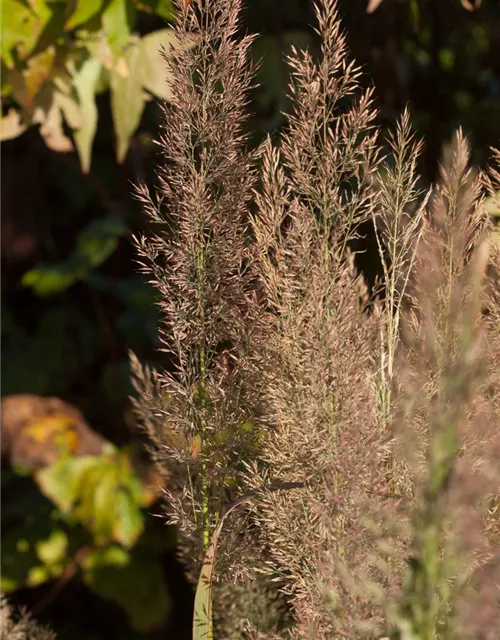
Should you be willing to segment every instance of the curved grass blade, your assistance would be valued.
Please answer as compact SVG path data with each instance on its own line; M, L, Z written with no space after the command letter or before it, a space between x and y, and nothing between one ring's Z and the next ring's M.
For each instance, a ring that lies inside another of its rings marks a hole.
M243 495L230 506L226 512L220 519L214 531L209 545L206 551L196 590L194 607L193 628L193 640L213 640L212 599L212 589L217 545L224 522L233 510L262 493L280 490L289 490L297 488L303 488L306 484L298 482L277 483L264 486Z

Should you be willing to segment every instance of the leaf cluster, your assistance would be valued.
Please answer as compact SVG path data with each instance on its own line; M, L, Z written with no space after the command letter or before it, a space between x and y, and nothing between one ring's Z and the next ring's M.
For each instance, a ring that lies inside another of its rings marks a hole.
M170 598L161 569L160 556L172 542L158 541L152 531L148 530L144 509L150 506L155 497L133 469L128 452L116 450L109 445L101 456L75 456L62 453L57 461L39 471L34 475L39 491L35 490L13 473L9 476L2 470L2 484L7 493L17 487L17 499L4 502L4 516L7 529L2 538L2 592L8 594L22 587L35 587L45 583L64 584L69 580L80 579L94 593L115 603L124 610L132 628L142 631L161 625L169 614Z
M162 46L167 56L172 33L168 28L158 30L141 37L136 34L138 14L146 12L167 20L172 20L174 9L170 0L38 0L28 3L17 0L6 0L2 8L2 119L1 128L3 141L18 136L29 126L38 125L47 146L53 150L67 152L76 147L84 173L90 170L92 147L98 124L97 95L110 90L111 107L116 138L116 155L119 163L124 160L133 134L138 126L146 103L154 97L168 100L170 89L163 70ZM71 138L65 132L69 127Z

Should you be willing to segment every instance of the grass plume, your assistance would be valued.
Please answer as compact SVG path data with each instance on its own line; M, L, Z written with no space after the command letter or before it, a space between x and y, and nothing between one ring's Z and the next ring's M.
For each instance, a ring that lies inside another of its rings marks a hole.
M195 47L177 48L167 61L172 77L173 102L165 107L156 198L141 186L137 193L158 233L137 240L142 266L161 294L162 344L171 357L172 371L150 372L133 359L138 393L136 407L154 445L156 459L165 473L170 522L178 523L195 578L214 531L233 502L254 491L244 511L230 513L228 530L216 529L223 549L217 575L224 577L224 560L249 584L252 568L259 572L240 624L232 623L232 637L326 639L391 637L409 640L497 638L500 630L498 545L500 398L500 249L486 210L500 193L499 153L487 174L471 170L467 139L457 132L436 185L425 185L417 170L422 144L415 139L406 110L389 142L389 154L384 158L371 91L360 88L360 70L350 61L335 0L322 0L316 10L321 56L294 50L288 61L291 71L289 125L277 143L267 139L255 154L248 151L242 130L251 75L248 37L238 38L238 0L197 1L181 9L177 29L179 42L196 39ZM371 298L352 252L363 228L373 221L383 277ZM215 615L222 635L246 590L228 588L223 582L215 588L221 599L233 598L228 616ZM291 608L285 612L270 585L275 582ZM293 487L286 491L264 491L264 486Z
M244 366L253 324L250 290L249 255L245 216L255 178L250 155L246 154L242 120L251 81L248 54L251 38L237 39L239 1L225 0L215 3L199 1L189 8L180 3L176 34L178 42L167 59L172 87L172 100L163 106L163 128L159 144L163 161L157 171L158 184L155 198L143 184L136 193L150 219L160 230L152 237L136 239L142 268L161 295L161 347L170 354L173 371L150 374L133 361L139 395L135 405L156 448L156 457L166 472L170 521L178 524L198 566L224 505L238 481L240 460L253 444L251 429L257 386L251 383L251 368ZM195 45L189 48L180 45L191 39Z

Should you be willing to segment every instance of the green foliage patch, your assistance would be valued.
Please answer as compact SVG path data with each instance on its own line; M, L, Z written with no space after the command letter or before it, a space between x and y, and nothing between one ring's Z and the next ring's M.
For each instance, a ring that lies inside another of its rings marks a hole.
M28 4L18 0L5 0L2 13L1 53L2 67L2 103L6 112L2 119L1 140L15 138L32 125L38 125L48 147L58 151L70 151L76 147L84 173L90 170L93 143L97 128L98 114L95 99L98 94L110 91L118 162L124 161L133 134L138 126L146 103L154 97L168 100L169 92L165 63L160 49L167 54L172 37L172 29L160 29L141 38L135 32L138 12L153 13L165 20L173 18L173 8L170 0L110 0L36 0Z
M102 597L113 601L126 612L131 627L138 631L147 631L165 621L170 608L170 598L161 569L160 556L172 543L168 536L163 537L161 546L146 526L144 508L150 504L151 498L132 466L127 452L117 450L110 446L101 456L63 456L53 464L38 472L35 479L41 492L35 490L27 478L23 479L12 472L2 472L2 483L5 489L20 487L20 499L7 501L5 511L7 521L13 519L20 523L9 528L2 538L1 590L10 593L22 587L34 587L53 580L61 580L78 576L93 591Z

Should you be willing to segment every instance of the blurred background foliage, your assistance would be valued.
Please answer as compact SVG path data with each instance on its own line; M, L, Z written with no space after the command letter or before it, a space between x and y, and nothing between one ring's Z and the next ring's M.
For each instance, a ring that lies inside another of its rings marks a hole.
M16 603L27 604L43 622L48 622L61 638L189 638L192 595L175 560L175 533L150 514L159 511L154 487L161 483L150 471L138 429L130 410L128 349L150 364L165 364L156 350L156 294L136 272L129 234L144 231L146 223L131 195L131 183L143 180L151 184L156 156L153 141L159 126L158 98L169 99L169 86L160 47L168 54L174 8L170 0L3 0L1 34L2 152L2 396L8 404L2 412L2 587ZM364 81L375 85L382 126L391 126L407 102L411 108L415 128L426 139L424 176L433 179L443 146L460 123L471 140L474 161L483 166L488 158L488 146L500 143L500 3L490 0L338 0L351 50L364 70ZM276 133L285 125L287 68L284 58L292 46L316 48L311 0L246 0L242 28L258 35L251 55L261 62L257 87L251 97L248 124L251 143L257 145L266 133ZM368 252L363 268L373 271Z

